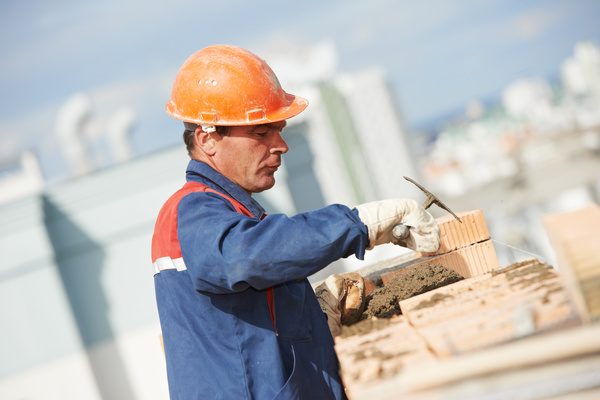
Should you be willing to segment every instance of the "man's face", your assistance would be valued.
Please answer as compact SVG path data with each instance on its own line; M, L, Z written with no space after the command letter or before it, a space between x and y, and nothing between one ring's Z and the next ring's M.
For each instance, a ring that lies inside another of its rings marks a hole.
M215 166L218 171L250 194L262 192L274 186L275 182L274 175L281 163L281 157L289 148L281 136L281 132L286 124L285 120L277 123L251 126L239 126L231 127L228 134L220 137L216 145L216 152L213 159Z

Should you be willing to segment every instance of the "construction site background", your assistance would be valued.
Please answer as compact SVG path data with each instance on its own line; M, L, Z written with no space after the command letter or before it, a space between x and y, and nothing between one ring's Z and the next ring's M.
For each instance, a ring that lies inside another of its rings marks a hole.
M137 156L130 140L137 116L125 107L109 121L94 121L93 102L84 94L76 94L66 102L57 117L56 136L65 143L63 157L70 170L69 177L47 186L35 155L29 152L5 164L0 180L0 245L4 260L0 275L0 388L1 399L113 399L167 399L164 359L159 340L160 329L155 308L149 256L150 237L156 213L166 198L182 185L187 158L183 144ZM439 196L455 211L483 209L501 266L533 256L553 265L557 259L541 222L546 213L573 210L597 201L600 194L600 49L590 41L575 44L573 57L564 61L560 83L538 78L518 81L504 90L501 101L494 104L468 103L464 117L446 120L444 124L427 132L408 132L391 92L386 72L376 67L352 73L340 73L335 48L329 41L311 47L265 54L287 90L310 99L311 107L288 125L285 136L290 146L275 189L257 197L269 213L282 212L293 214L336 202L351 205L382 198L409 197L420 199L420 192L402 179L402 175L414 177ZM314 282L333 272L348 271L407 252L389 245L369 254L367 261L342 260L311 278ZM311 80L297 71L312 71ZM104 137L103 146L90 146ZM430 210L437 217L442 211Z

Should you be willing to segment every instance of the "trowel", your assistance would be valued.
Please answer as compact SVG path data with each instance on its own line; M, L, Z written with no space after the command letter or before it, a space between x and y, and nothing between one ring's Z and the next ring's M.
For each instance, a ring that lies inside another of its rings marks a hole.
M462 222L458 216L452 211L436 196L430 192L422 186L413 180L405 176L404 175L404 179L412 183L418 187L422 191L427 195L427 197L423 205L423 209L428 209L432 204L436 204L436 205L452 214L461 224ZM397 224L392 230L392 234L395 239L400 241L406 239L409 235L409 231L410 227L402 224Z

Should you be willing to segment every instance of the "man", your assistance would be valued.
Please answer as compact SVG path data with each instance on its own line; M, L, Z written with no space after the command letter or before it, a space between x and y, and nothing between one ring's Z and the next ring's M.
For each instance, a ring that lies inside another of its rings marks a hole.
M439 245L439 231L433 218L413 200L393 200L364 204L352 209L340 204L290 217L280 214L266 216L264 210L251 196L274 186L275 174L288 147L281 134L287 120L303 111L308 105L307 100L284 92L274 73L264 61L252 53L239 47L218 45L203 49L192 55L181 68L175 80L171 99L166 106L167 114L185 122L184 140L191 158L186 175L187 183L165 203L157 219L152 245L152 255L157 303L162 329L171 399L339 399L345 397L328 322L339 327L340 304L345 288L339 277L328 287L321 287L325 315L306 277L325 267L333 261L353 254L362 259L365 251L379 244L392 242L391 230L397 222L410 226L411 236L401 245L425 251L435 251Z

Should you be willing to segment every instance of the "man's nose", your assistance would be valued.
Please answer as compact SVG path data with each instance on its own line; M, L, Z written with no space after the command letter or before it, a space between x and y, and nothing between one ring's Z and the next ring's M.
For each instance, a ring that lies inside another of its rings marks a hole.
M273 136L273 142L271 148L271 153L279 153L284 154L288 152L289 148L289 147L285 141L282 137L280 132L276 132Z

